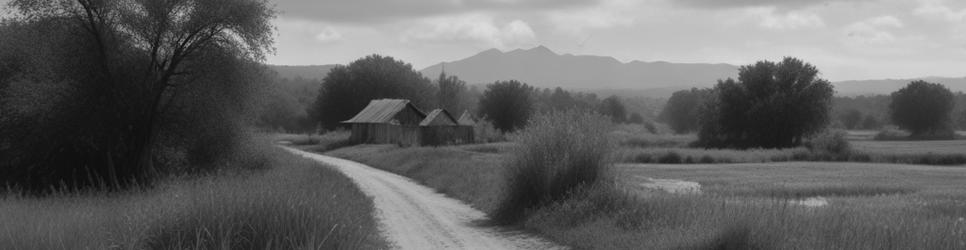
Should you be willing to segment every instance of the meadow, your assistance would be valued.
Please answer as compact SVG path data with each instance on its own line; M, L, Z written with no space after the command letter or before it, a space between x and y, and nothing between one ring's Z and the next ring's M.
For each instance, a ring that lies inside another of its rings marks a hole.
M381 249L387 246L379 234L373 217L372 203L349 179L337 171L277 149L269 149L270 159L263 163L270 167L264 170L231 170L203 176L173 177L152 188L138 188L122 192L62 192L51 197L40 198L11 194L0 196L0 248L9 249Z
M517 225L560 243L581 249L798 249L961 249L966 247L966 188L966 167L844 162L773 161L774 155L808 153L806 148L778 150L709 150L687 148L687 136L644 135L649 138L617 140L619 147L612 156L618 162L626 153L644 150L685 152L681 154L721 154L711 156L738 161L730 164L680 164L637 164L621 163L608 170L609 181L571 191L567 196L533 210ZM522 146L515 142L496 143L430 148L402 148L390 145L362 145L338 149L327 154L354 160L412 178L449 196L463 200L490 214L496 212L502 197L508 192L505 178L510 160ZM671 193L643 187L653 179L671 179L700 183L700 191L693 193ZM941 141L917 142L928 148L956 148ZM816 206L804 205L811 198L821 199L822 203ZM955 153L926 150L927 154ZM894 153L889 150L874 153Z

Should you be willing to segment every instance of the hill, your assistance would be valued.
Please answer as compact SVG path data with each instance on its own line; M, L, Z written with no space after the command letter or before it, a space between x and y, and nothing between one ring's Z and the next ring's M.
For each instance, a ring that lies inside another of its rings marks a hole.
M834 83L837 91L837 95L847 96L866 95L887 95L900 89L915 80L923 80L928 82L939 83L944 85L954 92L966 92L966 77L960 78L929 77L914 79L895 79L873 80L843 81Z
M494 49L487 50L465 59L433 65L421 71L425 76L436 76L441 72L444 66L447 73L455 75L470 83L488 83L500 80L514 79L539 87L560 87L574 89L649 89L688 86L711 87L719 79L737 76L737 66L725 64L702 64L635 61L624 63L612 57L584 55L558 54L542 45L528 50L519 49L507 52Z

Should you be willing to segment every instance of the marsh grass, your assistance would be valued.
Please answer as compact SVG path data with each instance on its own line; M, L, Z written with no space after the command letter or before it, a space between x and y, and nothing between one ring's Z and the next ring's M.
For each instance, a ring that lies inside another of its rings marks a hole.
M502 199L492 217L495 222L501 224L515 224L527 216L528 211L539 207L546 203L562 199L570 193L583 186L592 185L604 179L609 165L608 158L613 146L606 133L612 125L601 115L570 111L566 112L555 112L539 115L530 121L528 126L520 135L520 147L512 155L505 168L505 187Z
M46 198L32 198L9 194L0 199L0 248L9 249L246 249L360 249L384 248L386 243L380 238L373 218L371 201L355 187L351 181L336 171L275 149L270 162L274 168L253 172L228 172L199 177L185 177L169 180L155 188L116 193L64 193Z

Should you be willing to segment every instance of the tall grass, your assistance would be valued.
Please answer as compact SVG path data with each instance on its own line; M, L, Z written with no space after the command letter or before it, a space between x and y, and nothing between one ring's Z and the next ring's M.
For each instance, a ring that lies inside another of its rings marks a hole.
M547 203L562 199L566 195L580 187L593 184L605 177L608 164L607 159L613 146L608 137L611 125L604 116L573 111L555 112L539 115L530 121L529 125L519 136L521 146L506 165L506 186L503 198L492 217L495 222L503 224L515 223L526 216L527 211Z
M225 172L205 177L184 177L166 181L157 188L123 193L65 193L46 198L32 198L14 195L0 196L0 248L5 249L269 249L364 249L383 248L387 245L379 236L373 213L371 201L347 178L336 171L280 151L273 151L270 163L273 169L254 172Z

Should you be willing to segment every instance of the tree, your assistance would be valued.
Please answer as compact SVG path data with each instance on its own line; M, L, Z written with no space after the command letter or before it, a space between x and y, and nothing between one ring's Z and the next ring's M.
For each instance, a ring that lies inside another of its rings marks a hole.
M644 119L640 114L635 112L630 115L628 119L628 122L634 124L642 124L644 123Z
M492 121L494 126L498 129L504 132L511 132L524 127L530 118L532 111L533 102L531 99L531 92L535 90L527 85L514 80L508 81L498 81L492 84L488 85L481 98L479 106L480 110L480 116Z
M604 115L611 118L614 123L624 123L627 118L627 112L625 107L621 101L620 98L615 95L604 99L601 103L599 108L599 112Z
M947 88L940 84L927 82L919 80L912 82L905 87L891 94L893 100L889 106L890 110L890 114L893 122L902 129L910 131L913 136L921 136L932 133L948 133L951 129L951 113L955 104L953 93Z
M40 111L47 114L39 117L36 110L17 108L5 105L5 114L14 114L8 124L33 124L37 126L23 129L42 133L64 135L42 145L27 145L25 140L11 140L36 150L6 162L6 169L35 169L32 173L20 172L27 185L50 181L55 185L98 182L106 186L117 187L133 183L148 183L153 173L165 171L154 166L160 160L154 153L167 138L161 136L174 122L172 112L185 108L183 103L203 93L204 85L225 83L220 81L211 82L212 76L227 72L244 74L260 71L247 62L261 61L272 49L274 27L271 21L276 13L265 0L187 0L153 1L120 0L112 1L78 0L14 0L8 4L14 16L5 22L19 31L16 40L4 41L24 49L23 55L11 55L16 66L3 69L13 69L17 77L7 79L0 85L7 94L23 101L36 100L52 103ZM48 100L37 99L15 89L28 85L44 86ZM44 126L46 131L30 130ZM245 68L249 72L238 72L238 68ZM223 67L208 67L216 63Z
M858 127L862 121L863 115L860 111L853 109L845 113L840 116L840 119L845 128L850 130L858 128Z
M730 79L719 81L710 99L705 102L700 121L699 144L708 147L724 147L747 148L755 147L770 148L794 147L802 143L803 138L822 131L828 125L832 98L834 91L832 85L827 81L817 77L819 72L815 67L798 59L787 57L780 63L761 61L752 65L742 66L739 70L738 80Z
M341 122L350 119L369 104L371 100L384 98L407 99L420 108L434 107L436 103L435 98L437 91L428 78L424 77L409 64L387 56L371 55L353 62L346 66L338 66L332 69L323 80L318 97L309 112L321 125L325 129L334 129L341 126Z
M673 93L671 98L667 102L664 109L658 117L665 122L677 133L682 134L692 132L697 130L699 126L698 122L703 101L708 98L711 93L711 89L701 89L693 88L689 90L684 90Z
M871 115L867 115L863 121L861 127L863 129L871 130L880 129L882 126L881 122L875 116Z
M464 111L468 110L468 108L462 101L467 98L467 90L466 83L455 76L447 76L444 71L438 78L438 87L439 89L437 97L438 103L438 107L442 108L448 111L452 114L460 114Z

